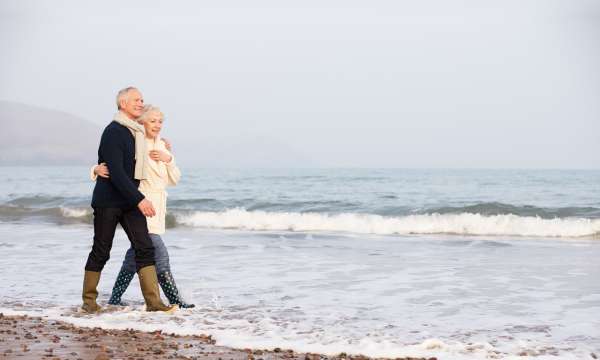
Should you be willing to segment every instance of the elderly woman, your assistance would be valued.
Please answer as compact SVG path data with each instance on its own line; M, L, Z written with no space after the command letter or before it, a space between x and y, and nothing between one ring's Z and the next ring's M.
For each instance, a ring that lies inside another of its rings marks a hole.
M148 168L146 170L147 178L140 181L139 190L145 197L151 201L156 210L156 216L147 218L148 231L155 250L155 263L159 284L172 306L176 304L181 308L194 308L194 304L185 303L178 290L170 268L168 251L161 237L165 230L166 206L167 194L164 188L176 185L180 178L181 174L173 156L166 147L164 142L159 136L162 127L164 116L158 107L147 105L138 121L143 124L145 129L147 149L149 149L149 158L146 162ZM133 248L129 248L113 288L109 303L113 305L123 305L121 298L128 287L136 272L135 261L135 253ZM109 171L105 164L100 164L92 168L91 178L95 181L97 176L109 177Z

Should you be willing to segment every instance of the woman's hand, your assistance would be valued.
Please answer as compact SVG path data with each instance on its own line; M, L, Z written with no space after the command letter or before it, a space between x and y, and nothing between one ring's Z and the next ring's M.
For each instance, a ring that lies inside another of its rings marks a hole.
M109 171L107 165L106 167L106 163L102 163L94 167L94 174L103 178L109 178Z
M161 161L167 163L171 161L172 157L172 156L167 153L160 150L151 150L149 153L151 159L157 161Z

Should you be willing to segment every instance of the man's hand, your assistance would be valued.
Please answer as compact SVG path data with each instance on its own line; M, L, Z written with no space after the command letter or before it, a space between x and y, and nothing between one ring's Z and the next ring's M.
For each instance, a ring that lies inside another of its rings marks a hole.
M148 217L152 217L156 215L156 212L152 203L150 200L144 198L138 205L138 207L144 216Z
M172 145L170 141L164 138L161 138L161 139L164 143L166 148L168 151L172 151Z
M109 171L107 165L106 167L106 163L102 163L94 167L94 174L103 178L109 178Z
M165 152L158 150L150 150L149 155L152 160L165 162L166 163L170 162L172 158L170 155Z

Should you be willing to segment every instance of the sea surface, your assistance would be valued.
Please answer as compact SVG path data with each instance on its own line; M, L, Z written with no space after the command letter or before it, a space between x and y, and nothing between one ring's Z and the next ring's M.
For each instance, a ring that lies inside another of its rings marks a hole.
M0 312L39 315L80 325L214 335L219 344L242 348L282 348L331 354L342 352L375 356L436 356L441 359L592 359L600 354L600 170L432 170L396 169L279 169L228 170L183 168L181 184L169 190L168 232L163 237L169 249L174 277L188 301L196 303L196 309L179 311L175 316L145 313L137 279L123 297L131 305L94 316L78 313L84 264L92 243L90 199L93 187L86 167L0 167ZM117 231L111 259L103 272L99 288L101 304L106 302L129 241L122 231Z

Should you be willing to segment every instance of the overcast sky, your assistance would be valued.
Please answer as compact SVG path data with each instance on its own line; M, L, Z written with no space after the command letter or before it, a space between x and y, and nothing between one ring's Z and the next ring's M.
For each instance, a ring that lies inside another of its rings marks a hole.
M115 110L115 93L125 85L139 86L147 102L160 105L167 116L164 135L173 142L180 163L225 167L252 166L301 167L387 167L600 168L600 1L571 0L463 1L248 1L61 1L3 0L0 4L0 98L65 111L101 125L109 123Z

